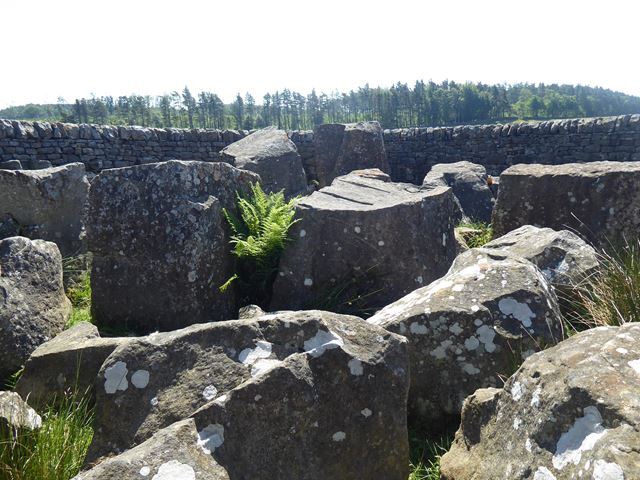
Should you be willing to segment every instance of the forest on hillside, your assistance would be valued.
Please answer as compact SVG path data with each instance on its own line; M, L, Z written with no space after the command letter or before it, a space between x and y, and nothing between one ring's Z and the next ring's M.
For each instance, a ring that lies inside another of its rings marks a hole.
M0 110L0 118L122 125L136 125L158 127L240 129L251 129L274 125L284 129L311 129L316 125L324 123L345 123L376 119L386 128L503 122L518 120L603 116L640 113L640 98L607 89L582 86L532 84L492 85L446 81L440 83L417 81L414 86L398 83L389 88L365 86L346 93L317 94L315 90L306 95L286 89L266 94L259 104L251 94L237 95L233 103L225 105L217 94L204 91L194 95L187 86L182 91L158 96L135 95L114 97L110 96L77 99L71 104L60 98L57 104L16 106Z

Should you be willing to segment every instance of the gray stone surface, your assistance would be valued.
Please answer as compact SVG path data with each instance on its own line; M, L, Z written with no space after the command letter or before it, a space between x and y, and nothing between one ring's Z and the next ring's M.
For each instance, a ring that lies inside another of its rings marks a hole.
M155 480L229 480L230 478L224 468L217 464L211 456L205 453L199 444L199 440L194 421L187 419L175 423L159 431L146 441L139 445L119 455L105 460L89 470L79 474L72 480L137 480L148 478Z
M378 312L368 322L406 336L409 341L411 360L411 388L409 398L409 413L415 418L436 422L443 416L459 414L465 398L478 388L501 385L501 378L508 377L529 354L553 344L562 339L562 322L555 295L538 269L531 263L521 258L491 250L472 249L457 257L448 274L426 287L417 290Z
M42 419L27 403L23 401L16 392L0 391L0 431L6 431L7 428L16 429L21 429L34 430L40 428L42 424ZM3 441L7 438L3 436ZM3 444L3 449L6 448Z
M179 331L153 334L117 348L106 360L96 380L96 430L87 461L108 453L121 451L145 440L159 430L202 409L195 417L203 439L218 430L208 424L223 425L225 448L215 451L215 459L230 472L231 478L286 478L355 478L350 476L321 476L345 468L359 468L364 473L377 467L390 475L383 478L401 478L397 472L407 473L406 397L408 382L408 359L405 340L354 317L316 311L267 314L254 319L194 325ZM343 465L350 456L350 466Z
M75 163L60 167L37 170L0 170L0 217L10 216L20 224L20 234L33 239L42 239L55 242L64 256L75 255L84 249L84 244L81 238L82 234L89 185L83 164Z
M293 226L290 232L291 241L284 250L280 261L279 274L274 285L271 310L311 308L334 310L345 307L344 302L365 296L360 305L369 309L380 308L417 288L427 284L445 274L456 254L453 219L455 208L454 197L449 187L438 187L428 191L412 185L391 183L361 171L335 179L331 187L326 187L299 201L296 207L296 217L301 220Z
M8 160L0 162L0 169L13 170L22 170L22 165L20 161L15 159L11 159L13 160Z
M532 355L501 389L480 389L465 401L461 424L452 447L441 461L442 479L447 480L491 480L499 478L545 480L563 479L628 480L637 478L640 470L640 325L631 323L619 327L602 327L580 333L543 352Z
M481 165L463 161L449 164L438 164L433 166L423 181L423 186L429 188L440 186L447 186L451 187L456 198L459 202L463 216L465 221L478 221L490 224L494 200L493 195L487 183L488 178L485 167Z
M556 166L534 165L517 165L506 170L500 177L500 190L493 217L493 226L496 237L524 225L531 225L559 230L566 229L576 231L597 246L608 247L636 237L640 226L640 162L594 162L586 164L569 164Z
M80 322L71 328L62 332L52 339L44 343L33 351L26 363L22 374L15 389L24 399L28 398L33 405L41 405L55 397L71 391L93 396L95 379L104 361L115 348L131 340L130 338L101 338L96 327L88 322Z
M314 130L314 152L315 178L321 187L331 184L334 178L347 174L355 170L366 169L379 169L385 172L389 172L389 166L387 161L382 130L378 122L361 122L353 124L326 124L317 126Z
M536 265L551 285L555 287L574 286L578 285L587 277L594 272L598 265L598 257L595 249L577 235L567 230L556 231L550 228L540 228L529 225L525 225L485 244L483 248L509 253L525 258Z
M223 163L171 161L104 171L92 181L87 236L89 248L93 253L92 286L92 310L98 326L133 330L142 334L157 330L169 330L200 322L233 318L237 311L233 294L219 292L218 288L233 275L233 260L230 254L229 233L221 209L236 210L236 191L248 190L249 183L259 181L259 175Z
M70 315L71 305L64 292L63 285L61 256L58 248L54 243L20 237L12 237L0 241L0 381L20 369L31 353L40 345L62 331Z
M268 127L251 134L224 148L220 153L222 161L226 161L238 168L252 171L260 175L263 189L267 192L276 192L283 190L287 198L306 192L307 188L306 176L300 156L294 143L290 140L285 131L272 127Z

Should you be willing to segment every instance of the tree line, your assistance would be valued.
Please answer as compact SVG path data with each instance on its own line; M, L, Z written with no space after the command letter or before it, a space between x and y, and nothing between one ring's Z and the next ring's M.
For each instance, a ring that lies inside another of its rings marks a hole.
M249 130L274 125L284 129L311 129L316 125L324 123L345 123L370 120L377 120L386 128L501 122L519 120L603 116L640 113L640 98L607 89L582 86L533 84L489 85L481 83L427 82L421 80L412 85L398 83L388 88L365 86L345 93L335 92L317 94L315 90L306 95L287 89L265 94L260 104L248 93L242 97L239 93L231 104L225 104L216 93L204 91L194 95L186 85L183 90L157 96L132 95L115 97L109 96L76 99L72 104L61 98L53 105L32 104L0 110L0 118L59 121L82 123L188 128L242 129Z

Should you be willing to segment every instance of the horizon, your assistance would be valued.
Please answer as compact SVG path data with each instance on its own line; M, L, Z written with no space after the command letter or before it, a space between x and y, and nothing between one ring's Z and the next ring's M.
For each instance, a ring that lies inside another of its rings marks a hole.
M441 82L447 79L456 83L580 85L640 96L640 70L630 59L635 58L635 21L640 15L640 6L620 0L612 0L604 11L574 0L563 2L542 0L533 7L517 4L508 6L494 0L482 3L465 0L454 9L446 5L407 0L393 4L328 1L317 9L289 0L267 2L247 1L241 9L232 4L184 0L177 11L173 2L142 0L136 2L112 1L107 8L78 0L65 0L54 4L40 0L28 3L14 2L4 5L0 25L6 37L15 39L16 48L7 49L3 63L10 66L0 88L0 108L30 104L55 104L60 96L68 103L80 98L137 95L159 96L188 87L193 94L205 91L216 93L227 104L249 92L261 104L264 94L287 89L308 95L314 87L317 93L346 92L365 86L387 88L399 82L412 85L418 80Z

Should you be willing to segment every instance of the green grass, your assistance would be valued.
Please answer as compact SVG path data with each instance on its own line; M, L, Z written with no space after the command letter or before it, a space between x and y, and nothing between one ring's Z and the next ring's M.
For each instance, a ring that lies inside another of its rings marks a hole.
M493 230L491 224L480 222L462 222L457 228L463 229L459 232L465 241L469 248L477 248L484 245L493 239Z
M89 272L85 271L77 280L71 280L71 286L69 286L66 293L72 304L72 311L69 319L65 328L69 328L78 323L84 321L92 323L91 308L91 289Z
M232 231L231 242L233 247L232 252L236 259L236 273L219 288L224 293L230 286L234 285L243 305L256 304L267 309L271 295L271 288L276 275L280 256L288 240L288 232L292 225L298 221L294 220L295 210L295 199L285 200L284 191L273 193L265 193L258 182L251 185L250 195L238 194L237 201L239 216L224 208L223 213Z
M26 429L0 428L0 480L68 480L79 472L83 464L86 453L93 436L92 422L93 412L89 402L89 396L70 395L53 403L44 410L42 428L32 431Z
M453 433L446 434L436 439L428 437L425 433L410 429L410 433L409 437L411 452L411 462L410 466L411 470L408 480L440 480L440 459L449 449L453 440Z
M640 321L640 239L626 242L621 247L611 248L598 254L600 264L596 272L571 289L564 297L563 302L569 304L569 310L566 316L569 323L577 330L610 325L617 326L626 323Z

